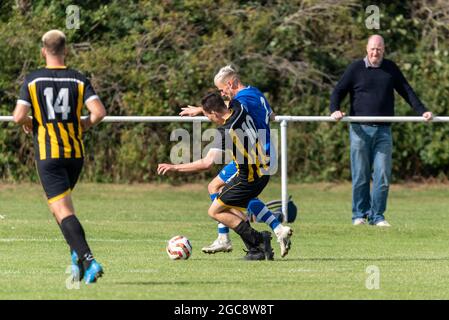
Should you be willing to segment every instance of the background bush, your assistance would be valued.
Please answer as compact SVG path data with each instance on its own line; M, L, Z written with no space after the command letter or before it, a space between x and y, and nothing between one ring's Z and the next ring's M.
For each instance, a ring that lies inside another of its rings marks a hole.
M369 16L364 9L374 1L329 0L317 1L208 1L202 0L180 1L81 1L3 0L0 5L0 115L9 115L13 110L20 85L26 73L43 65L39 49L42 33L57 27L67 33L70 48L67 64L87 74L107 108L109 115L177 115L181 106L197 103L202 95L213 86L213 77L220 67L230 63L239 67L244 82L260 88L266 95L277 114L302 115L328 115L329 96L334 85L350 61L364 57L367 37L376 31L386 39L386 55L398 64L424 103L437 115L449 115L449 7L446 0L392 1L387 4L378 3L381 13L380 30L367 30L364 20ZM84 136L88 155L83 178L88 180L122 182L158 180L154 170L158 162L167 161L170 153L169 133L180 124L102 124ZM303 181L349 179L349 148L347 124L321 123L289 124L289 176ZM394 179L403 179L436 177L444 180L449 174L449 126L445 124L394 124ZM5 180L36 180L31 140L12 124L1 123L0 128L0 177ZM81 29L66 30L66 6L78 4L81 10ZM396 115L414 115L413 111L398 95ZM192 180L209 176L216 172L179 177L174 179ZM348 110L348 98L343 108Z

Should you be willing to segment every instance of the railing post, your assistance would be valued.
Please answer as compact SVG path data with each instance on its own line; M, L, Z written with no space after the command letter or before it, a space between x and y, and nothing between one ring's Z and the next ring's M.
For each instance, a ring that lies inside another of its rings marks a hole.
M288 178L287 165L287 126L288 122L286 120L282 120L280 124L281 132L281 194L282 208L282 212L284 216L284 221L287 221L288 207L288 183L287 176Z

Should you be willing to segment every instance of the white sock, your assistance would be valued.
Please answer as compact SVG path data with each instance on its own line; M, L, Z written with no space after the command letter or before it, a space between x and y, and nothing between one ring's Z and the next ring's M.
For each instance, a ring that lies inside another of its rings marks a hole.
M280 234L284 226L281 224L280 224L275 228L273 230L275 234L275 235L279 237Z

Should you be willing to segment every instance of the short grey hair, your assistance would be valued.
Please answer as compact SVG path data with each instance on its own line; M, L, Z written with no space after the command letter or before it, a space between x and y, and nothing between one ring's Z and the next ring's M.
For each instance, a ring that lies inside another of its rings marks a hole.
M240 81L240 78L235 68L230 65L221 68L215 76L214 78L214 82L215 84L219 83L223 83L228 80L232 78L235 81Z

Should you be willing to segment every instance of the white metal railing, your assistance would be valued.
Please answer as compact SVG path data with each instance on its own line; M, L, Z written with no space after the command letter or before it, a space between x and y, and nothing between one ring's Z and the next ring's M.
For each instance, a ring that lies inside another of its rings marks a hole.
M209 122L208 118L203 116L193 117L169 116L106 116L102 122L145 122L149 123L154 122L154 123L163 122ZM361 117L347 116L340 120L340 122L425 122L422 116L401 116L379 117ZM280 115L275 117L275 122L287 121L288 122L338 122L330 116L298 116ZM439 117L435 117L429 122L449 122L449 116L440 116ZM13 120L13 116L0 116L0 122L8 122Z
M287 150L287 134L288 122L338 122L330 116L296 116L280 115L275 117L275 122L280 122L281 134L281 188L282 210L285 218L287 218L288 197L288 190L287 186L288 180L287 169L287 161L288 157ZM102 122L121 123L125 122L156 123L185 122L210 122L207 117L191 117L169 116L106 116ZM415 116L401 116L379 117L358 117L348 116L341 119L340 122L426 122L423 117ZM441 122L449 122L449 117L435 117L428 123ZM13 120L12 116L0 116L0 122L8 122Z

